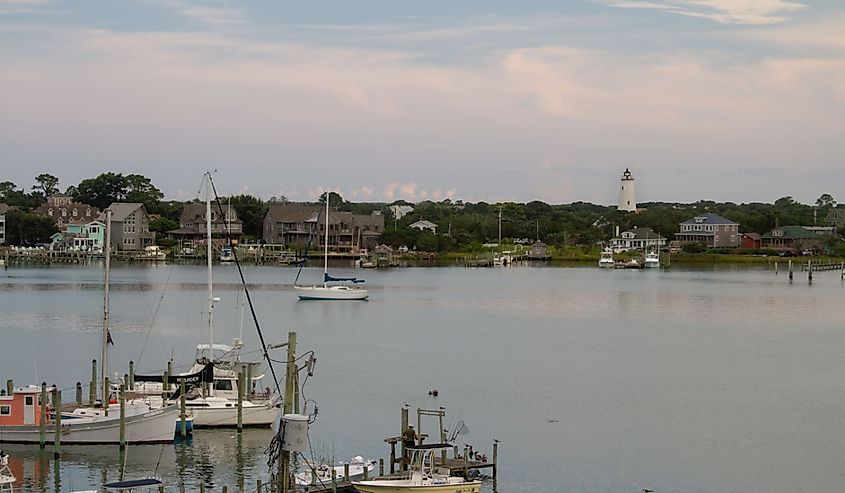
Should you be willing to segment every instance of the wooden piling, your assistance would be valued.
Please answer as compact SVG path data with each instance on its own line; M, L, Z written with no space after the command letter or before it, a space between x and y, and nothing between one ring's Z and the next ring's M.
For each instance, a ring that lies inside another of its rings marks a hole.
M162 376L162 400L166 402L169 395L169 380L167 371L165 369Z
M129 377L128 373L125 373L123 376L123 385L124 389L128 390L129 388Z
M46 433L47 411L47 405L46 382L42 382L41 386L40 405L39 441L40 447L43 451L46 445Z
M337 489L337 480L336 469L332 466L331 472L332 492L336 493Z
M166 390L170 391L170 384L169 380L171 375L172 375L172 361L168 361L167 365L166 376L167 376L166 383Z
M158 490L159 493L164 493L164 485L159 485Z
M808 261L808 281L811 282L812 282L813 278L813 268L812 261Z
M789 280L792 281L793 279L793 265L792 260L789 260L788 263Z
M369 473L368 464L365 464L363 468L363 480L369 480Z
M261 493L263 490L263 485L261 480L259 479L256 484L256 491L257 493Z
M379 460L379 475L382 476L384 475L384 460L385 459L381 458ZM391 462L391 473L393 473L393 465Z
M14 388L13 381L12 379L8 379L6 383L6 395L9 396L13 396L14 394Z
M184 440L187 436L186 409L185 382L183 378L180 381L180 437Z
M119 391L119 403L120 411L119 426L120 424L119 433L119 446L121 450L125 449L126 445L125 422L126 418L125 411L125 385L121 384Z
M344 466L344 481L349 481L350 476L349 475L349 463L345 463Z
M493 446L492 459L493 464L492 469L492 475L495 480L497 476L497 467L498 445L498 440L494 440Z
M226 485L225 484L222 488L222 493L228 493L228 486Z
M54 427L55 431L54 442L54 458L56 459L60 458L61 454L61 391L54 387L53 392L53 400L55 408L54 411Z
M774 263L774 267L775 273L777 276L778 272L778 262L776 261Z
M200 492L201 493L205 493L205 487L203 482L200 482L199 488Z
M92 359L92 377L89 386L89 407L93 407L96 399L97 370L97 363L96 359Z
M238 372L237 411L237 429L240 434L243 430L243 409L244 387L244 379L245 381L243 370Z
M129 375L128 388L130 391L134 391L134 378L135 376L134 361L130 360L129 365Z
M77 406L82 406L83 393L82 392L82 386L81 382L78 381L76 384L76 402Z
M185 493L185 487L184 482L180 480L179 487L179 489L180 493Z

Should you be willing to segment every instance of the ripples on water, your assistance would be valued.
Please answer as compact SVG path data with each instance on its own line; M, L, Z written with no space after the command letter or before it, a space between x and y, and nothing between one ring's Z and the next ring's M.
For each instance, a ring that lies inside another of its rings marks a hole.
M842 424L845 334L841 328L843 284L836 273L818 273L812 286L801 272L790 285L787 275L762 268L728 267L659 271L605 271L593 268L528 268L488 269L439 268L356 271L339 268L336 275L364 275L372 297L368 303L298 303L291 287L296 269L247 267L245 273L267 342L282 342L290 329L298 331L300 347L318 352L317 372L305 392L321 405L311 438L331 444L339 459L354 456L386 457L383 437L398 433L399 406L446 408L452 421L462 415L472 432L458 439L488 451L491 438L502 439L499 491L691 491L839 491L845 480L839 459L845 452L845 428ZM0 333L0 370L20 384L45 380L67 388L90 373L90 359L98 353L102 303L102 270L75 266L54 268L10 268L0 274ZM141 370L159 371L171 356L178 363L191 361L195 344L207 341L205 269L200 266L119 266L113 271L112 326L115 339L111 360L120 373L131 358ZM193 483L232 484L240 477L252 482L266 472L263 455L267 432L250 432L239 449L233 432L199 434L190 448L130 447L127 468L145 473L156 470L171 479L183 471ZM88 487L116 477L116 451L68 449L62 462L62 490ZM217 342L227 342L239 335L238 283L235 268L215 268ZM35 490L54 491L52 470L42 479L37 449L22 447L11 450L28 464L25 476ZM243 336L249 348L257 347L256 333L247 313ZM321 269L305 269L304 284L320 278ZM427 389L439 388L440 398L427 397Z

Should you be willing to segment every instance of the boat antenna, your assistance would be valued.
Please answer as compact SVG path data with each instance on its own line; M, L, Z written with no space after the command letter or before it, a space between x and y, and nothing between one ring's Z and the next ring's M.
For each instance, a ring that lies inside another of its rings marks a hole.
M247 286L236 248L232 248L233 256L244 291L250 309L251 315L261 343L263 356L267 363L269 368L278 394L282 395L280 384L268 351L269 349L261 329L248 287ZM208 183L215 198L218 209L222 214L222 206L210 173L208 173ZM225 233L231 245L231 232L227 229Z

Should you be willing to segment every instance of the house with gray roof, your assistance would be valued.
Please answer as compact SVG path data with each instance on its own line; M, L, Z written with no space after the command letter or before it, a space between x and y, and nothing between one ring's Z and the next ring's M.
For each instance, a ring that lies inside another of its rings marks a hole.
M680 223L680 231L675 234L675 240L682 244L691 243L700 243L709 248L736 248L740 245L739 224L713 213L705 213Z
M263 222L263 239L268 244L281 244L288 248L303 248L310 243L311 248L323 248L325 240L325 207L317 204L305 204L288 203L269 206ZM380 214L367 215L335 210L329 214L329 250L337 252L351 252L363 249L373 249L377 244L376 240L384 231L384 216Z
M207 233L206 203L195 202L184 205L180 217L180 228L166 232L170 238L204 244ZM234 245L239 242L243 232L243 223L239 218L234 207L224 204L211 204L211 226L212 240L215 244L225 242L230 236Z
M69 224L82 226L96 219L100 212L98 208L87 204L75 202L70 195L62 194L55 194L47 197L46 202L38 207L35 212L51 219L60 230L64 228Z
M123 250L143 250L148 246L154 245L155 234L149 230L149 216L146 211L145 206L141 203L126 203L114 202L106 209L112 211L111 222L111 247ZM106 213L102 212L97 220L105 224L106 218Z
M630 230L624 231L617 237L610 240L610 246L614 251L619 252L630 250L658 250L666 245L667 239L650 228L644 227L636 227Z
M801 226L779 226L764 234L761 238L762 247L780 250L819 250L826 236L807 229Z
M9 209L9 206L6 204L0 203L0 245L5 244L6 242L6 221L5 216Z
M416 229L421 230L419 231L428 230L432 232L436 234L437 225L434 223L427 220L419 220L409 225L409 228Z

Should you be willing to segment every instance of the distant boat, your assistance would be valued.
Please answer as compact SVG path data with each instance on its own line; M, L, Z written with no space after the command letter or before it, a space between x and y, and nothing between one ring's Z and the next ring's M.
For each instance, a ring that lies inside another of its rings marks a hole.
M162 251L160 247L156 245L150 245L145 247L144 251L142 252L138 258L140 260L162 261L166 260L166 253Z
M367 290L359 285L365 281L354 278L335 278L330 276L327 269L328 263L329 219L329 204L330 192L326 191L326 203L325 239L324 252L324 267L323 282L322 286L317 285L309 286L293 286L300 300L365 300L369 297ZM330 285L329 282L344 282L352 284L336 284Z
M295 475L295 481L297 486L304 486L315 485L319 487L331 485L334 471L334 478L345 478L346 470L346 465L348 465L348 474L350 480L357 480L363 478L365 469L369 476L375 468L376 460L365 461L362 456L355 456L347 463L342 463L335 465L322 464L318 465L309 462L305 462L304 466L304 471Z
M221 248L221 253L219 259L222 262L233 262L235 259L233 250L230 245L226 245Z
M598 262L598 266L601 268L611 268L615 267L616 262L613 258L613 254L612 250L606 249L602 251L601 256Z
M644 260L644 268L660 268L660 259L659 252L655 251L650 251L652 252L647 253Z
M403 477L352 482L353 488L362 493L401 493L406 492L427 493L454 492L467 493L476 493L480 490L482 482L478 480L471 481L457 476L451 476L448 469L437 466L435 454L444 451L453 449L452 445L447 443L441 444L425 444L407 448L412 454L410 471Z

